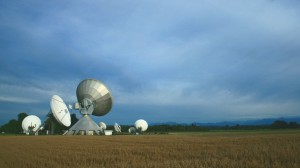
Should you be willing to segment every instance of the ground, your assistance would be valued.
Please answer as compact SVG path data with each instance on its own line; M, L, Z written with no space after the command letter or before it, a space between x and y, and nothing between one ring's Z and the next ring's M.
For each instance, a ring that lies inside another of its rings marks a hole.
M275 131L238 131L232 132L228 131L184 133L172 133L165 135L137 135L95 136L0 136L0 167L39 167L139 167L238 167L273 167L275 168L290 167L300 168L300 130L293 130Z

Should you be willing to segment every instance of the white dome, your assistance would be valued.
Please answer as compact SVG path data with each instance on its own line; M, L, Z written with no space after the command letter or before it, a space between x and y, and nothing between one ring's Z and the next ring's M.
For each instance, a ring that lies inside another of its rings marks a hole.
M142 132L146 131L148 127L148 123L144 120L142 119L140 119L135 122L135 127L137 130L141 130Z
M30 115L26 117L25 117L22 122L22 127L25 132L29 132L29 127L33 127L33 130L34 132L38 130L38 129L41 125L41 121L40 118L34 115Z
M106 130L107 127L105 123L103 122L101 122L97 125L100 125L98 126L104 130Z

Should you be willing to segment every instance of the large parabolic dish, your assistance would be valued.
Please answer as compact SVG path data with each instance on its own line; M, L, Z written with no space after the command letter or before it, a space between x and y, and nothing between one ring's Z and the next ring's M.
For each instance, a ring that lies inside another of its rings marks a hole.
M79 103L83 104L85 99L86 100L91 101L92 105L93 103L93 108L92 115L98 116L102 116L107 114L111 109L113 104L113 98L110 92L106 86L101 82L95 79L86 79L82 81L81 81L77 88L76 92L77 96L77 99Z
M75 123L68 131L63 134L68 135L91 135L98 134L103 131L103 128L100 128L92 119L89 115L101 116L105 115L111 110L113 103L113 98L110 92L106 86L101 82L95 79L86 79L82 81L81 81L78 86L76 91L78 103L75 104L79 104L78 108L83 116L80 120Z

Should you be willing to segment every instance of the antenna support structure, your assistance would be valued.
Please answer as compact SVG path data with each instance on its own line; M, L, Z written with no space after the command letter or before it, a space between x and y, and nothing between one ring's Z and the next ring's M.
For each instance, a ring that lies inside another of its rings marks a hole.
M99 135L104 130L100 126L96 124L90 116L91 115L98 116L102 116L107 114L111 110L113 103L113 98L110 91L108 89L103 83L98 80L94 79L86 79L81 81L78 86L76 92L78 103L74 103L74 109L79 110L83 117L73 125L68 131L63 134L66 135L92 135L96 134Z

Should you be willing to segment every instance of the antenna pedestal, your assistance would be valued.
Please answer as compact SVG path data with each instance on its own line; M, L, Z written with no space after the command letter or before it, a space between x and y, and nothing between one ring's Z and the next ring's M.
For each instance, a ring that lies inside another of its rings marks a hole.
M90 115L84 115L81 119L66 132L65 135L92 135L96 134L99 135L99 133L101 130L101 128L88 116Z

